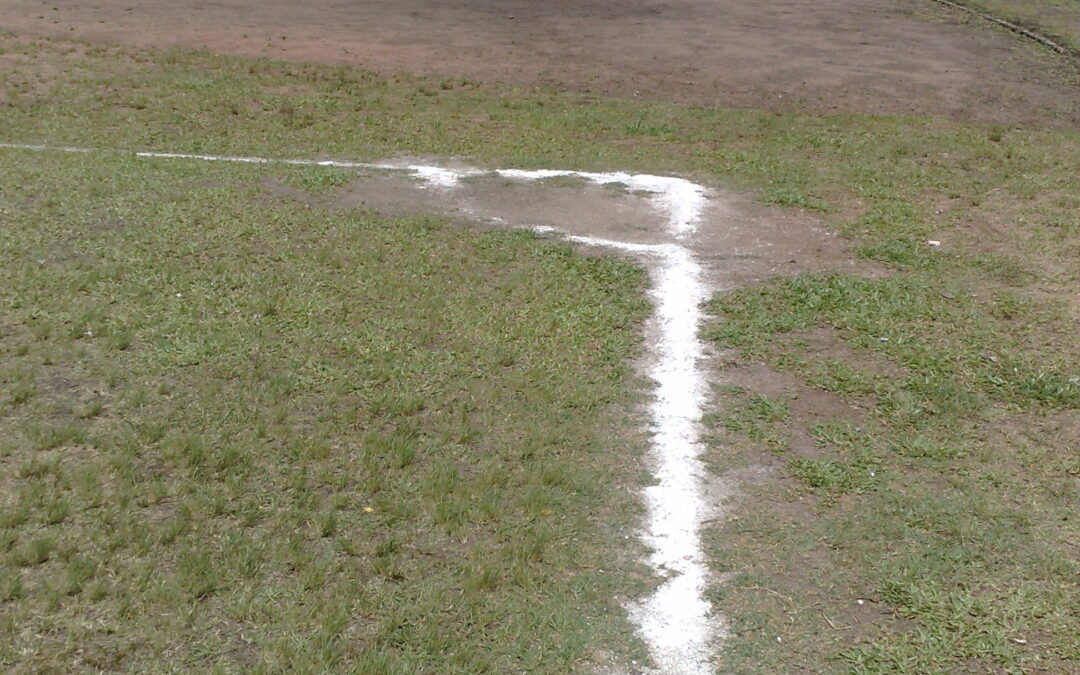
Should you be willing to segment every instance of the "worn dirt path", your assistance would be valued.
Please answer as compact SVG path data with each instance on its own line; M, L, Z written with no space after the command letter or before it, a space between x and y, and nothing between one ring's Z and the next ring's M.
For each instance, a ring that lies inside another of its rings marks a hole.
M178 46L299 61L361 65L375 69L531 85L539 84L580 91L709 105L716 104L802 110L934 114L1001 123L1080 122L1080 91L1053 72L1055 59L1017 37L925 0L573 0L312 0L302 3L283 0L0 0L0 29L23 35L55 36L157 47Z

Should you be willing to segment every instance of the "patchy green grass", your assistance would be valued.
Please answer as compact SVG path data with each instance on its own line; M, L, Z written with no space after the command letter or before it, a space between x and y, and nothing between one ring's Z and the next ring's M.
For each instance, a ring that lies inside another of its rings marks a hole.
M0 246L3 310L0 314L0 435L0 666L33 670L245 670L395 672L569 672L601 658L641 658L618 598L642 592L647 582L631 532L639 513L630 489L645 479L635 460L642 448L629 408L636 324L645 314L642 271L621 260L583 256L525 233L466 232L431 218L386 218L370 212L317 210L260 188L266 168L146 161L124 156L49 156L3 151ZM308 184L312 172L275 169L282 178Z
M733 519L709 533L718 568L735 574L714 596L719 605L733 608L739 637L726 654L733 673L794 666L868 672L1029 671L1066 672L1080 655L1080 571L1075 546L1080 537L1076 495L1080 482L1076 453L1080 437L1080 360L1076 352L1076 321L1060 301L1036 301L989 285L959 259L948 266L872 280L837 274L813 274L734 292L711 303L717 318L707 333L715 343L738 350L746 361L765 362L864 414L826 419L790 419L783 402L748 392L725 394L727 412L716 416L712 460L720 470L761 465L772 467L774 481L754 486ZM854 354L847 362L828 356L819 345L798 338L824 326ZM788 440L798 427L815 440L815 452L791 452Z
M23 486L0 514L6 574L0 584L11 655L36 654L33 666L57 665L87 644L104 669L159 653L177 668L217 662L368 669L433 668L438 650L459 644L450 665L461 670L571 669L626 628L611 597L635 586L625 541L612 562L610 533L633 521L631 499L616 487L642 480L619 463L609 406L621 400L640 275L621 264L580 259L519 234L449 234L434 221L303 211L295 204L261 204L256 169L146 164L117 154L102 173L86 158L43 159L6 151L2 177L7 294L34 296L7 310L2 399L12 449L3 459L6 481ZM264 61L8 40L0 40L0 139L101 147L290 156L452 155L479 164L673 172L756 192L767 203L813 210L881 274L874 279L822 272L747 288L714 299L709 338L746 362L765 363L856 414L809 420L794 400L745 387L720 389L710 461L717 471L749 476L730 519L715 523L708 539L716 570L732 573L712 595L734 624L721 669L732 672L1074 671L1080 654L1076 552L1078 317L1080 313L1080 133L1052 119L1046 128L1002 128L898 117L826 116L669 106ZM346 174L273 168L278 179L315 195L332 195ZM805 338L824 326L841 353ZM594 301L612 313L582 314L572 308ZM164 641L139 643L135 625ZM398 269L387 281L362 269ZM580 360L555 359L557 342ZM458 256L447 274L434 261ZM161 597L182 609L160 613Z

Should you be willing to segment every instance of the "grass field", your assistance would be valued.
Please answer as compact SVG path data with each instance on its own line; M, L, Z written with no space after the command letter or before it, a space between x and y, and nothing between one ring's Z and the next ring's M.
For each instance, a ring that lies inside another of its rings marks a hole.
M153 163L123 155L43 156L5 149L0 164L3 290L3 560L0 662L9 667L182 668L207 666L370 670L563 671L596 661L641 659L617 599L647 588L630 532L637 520L633 488L648 480L626 457L641 451L630 391L644 275L628 263L579 255L524 234L469 231L424 218L402 219L319 207L318 197L348 188L345 172ZM480 164L674 172L755 192L767 204L812 210L848 239L875 278L825 270L717 295L707 335L734 368L758 363L845 413L809 419L798 400L718 380L709 461L719 475L761 473L706 535L716 570L728 575L712 598L733 624L720 667L725 672L1071 672L1080 660L1077 499L1080 434L1080 132L988 127L932 119L810 115L669 106L179 52L155 53L7 39L2 44L0 140L189 152L375 158L397 155L455 156ZM312 194L314 209L267 191L267 173Z
M646 313L640 270L614 258L585 258L528 234L464 232L437 220L312 209L264 190L265 169L185 163L164 164L124 157L53 156L5 153L3 178L3 449L1 662L5 667L158 670L210 667L389 672L512 670L564 672L598 657L596 644L626 645L628 628L616 598L641 591L634 540L625 538L639 513L629 488L644 480L636 461L642 445L629 412L629 363L639 348L634 326ZM282 168L279 179L318 186L325 174Z

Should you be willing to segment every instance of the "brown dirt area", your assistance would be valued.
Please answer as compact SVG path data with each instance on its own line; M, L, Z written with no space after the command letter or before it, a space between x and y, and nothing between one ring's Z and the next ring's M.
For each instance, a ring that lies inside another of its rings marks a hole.
M730 0L553 0L543 3L526 0L367 0L361 3L271 0L148 0L139 3L111 0L0 0L0 29L15 33L154 47L187 47L297 61L358 65L378 70L555 88L684 103L807 110L938 115L1007 124L1080 121L1080 96L1075 85L1076 64L1054 57L1018 37L926 0L779 0L767 3Z
M714 376L714 380L743 387L750 391L762 394L789 407L791 417L786 429L789 451L801 457L817 458L823 456L821 445L811 436L811 429L815 424L835 419L860 420L863 411L848 403L835 394L809 386L799 377L775 371L763 363L736 363ZM772 464L769 458L763 456L758 459L765 465Z
M569 177L526 182L479 174L465 179L451 190L430 186L394 171L366 171L334 194L314 202L308 193L276 181L265 181L266 197L299 200L313 205L336 208L371 208L389 214L437 214L476 226L524 228L549 227L562 233L642 244L660 244L672 239L648 196L613 186L602 186ZM881 276L885 270L868 261L855 259L850 250L851 242L822 226L814 214L800 209L773 207L754 202L751 195L713 187L695 233L681 242L690 248L705 271L710 287L719 290L734 288L770 277L790 276L825 267L871 277Z

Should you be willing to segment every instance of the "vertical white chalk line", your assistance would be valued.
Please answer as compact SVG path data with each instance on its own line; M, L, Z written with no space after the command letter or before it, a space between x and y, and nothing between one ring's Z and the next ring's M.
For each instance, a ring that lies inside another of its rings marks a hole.
M601 185L619 183L649 193L653 206L667 216L666 228L674 241L666 244L640 244L558 233L566 238L583 244L608 247L660 260L651 270L655 318L660 333L655 362L648 372L658 387L650 409L653 428L653 454L657 483L645 489L644 498L648 510L645 538L652 550L648 562L664 579L654 593L628 608L657 665L657 672L666 675L696 675L709 672L712 641L722 638L722 617L713 614L704 594L708 582L707 563L701 550L700 528L707 515L699 427L706 400L706 383L703 369L704 347L697 334L702 319L700 306L708 297L702 271L689 248L680 243L694 232L708 199L706 188L680 178L622 173L597 173L556 170L525 171L512 169L495 171L496 175L515 180L532 180L573 175ZM438 166L160 152L134 152L135 157L406 171L434 188L447 189L458 187L462 178L487 172L475 169L450 169ZM78 153L96 152L86 148L0 142L0 148ZM536 227L537 231L558 232L552 227Z
M642 254L660 255L661 263L652 273L655 318L661 335L655 349L657 358L649 373L658 386L650 411L653 425L653 452L657 482L643 491L647 507L646 540L652 549L649 564L665 578L653 594L630 606L630 612L661 674L696 675L710 672L711 643L722 636L721 617L713 616L705 595L709 574L700 543L700 528L707 517L699 427L706 403L707 387L703 369L704 348L698 334L702 316L701 307L708 295L702 271L688 247L675 243L650 246L571 235L570 240ZM577 176L601 184L619 183L652 193L652 203L668 216L667 229L677 243L694 233L708 197L703 187L678 178L617 173L603 174L549 170L539 171L499 170L502 177L530 180L559 176Z
M704 597L708 570L701 549L699 531L706 514L700 462L699 425L705 401L705 383L701 369L704 350L697 336L700 319L700 305L707 298L699 267L685 247L673 247L658 272L654 293L661 336L657 349L659 358L651 373L658 386L652 409L655 434L653 443L658 483L644 490L648 513L647 540L653 550L649 562L666 578L653 594L630 609L662 673L709 673L710 640L719 636L710 617L710 608Z

